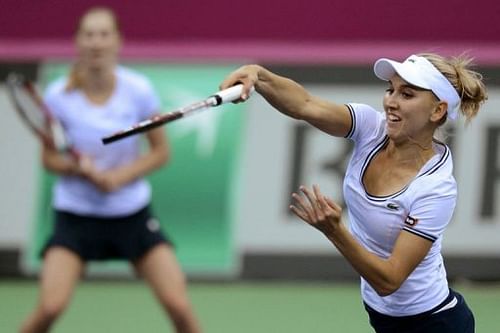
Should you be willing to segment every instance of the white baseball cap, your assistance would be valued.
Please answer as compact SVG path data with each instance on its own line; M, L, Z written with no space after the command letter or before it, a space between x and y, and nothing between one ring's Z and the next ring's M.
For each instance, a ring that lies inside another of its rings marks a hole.
M432 91L438 97L440 101L444 101L448 103L447 117L453 120L456 119L460 105L460 97L455 89L447 78L428 60L424 57L415 55L411 55L403 63L386 58L382 58L376 61L374 65L374 72L377 77L388 82L396 72L403 80L415 86Z

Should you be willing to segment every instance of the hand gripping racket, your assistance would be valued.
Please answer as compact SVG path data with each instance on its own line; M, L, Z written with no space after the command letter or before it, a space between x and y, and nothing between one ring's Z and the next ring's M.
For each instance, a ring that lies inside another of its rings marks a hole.
M41 98L32 82L26 79L22 75L15 73L10 73L6 81L8 89L7 90L15 109L22 120L28 127L41 141L45 145L64 153L68 153L77 160L79 154L71 147L70 143L65 134L64 128L57 119L53 117L50 111Z
M189 105L164 114L154 116L125 129L103 138L102 139L103 144L108 144L135 134L147 131L162 125L179 119L203 110L237 100L241 97L243 85L239 84L216 93L201 101L196 102Z

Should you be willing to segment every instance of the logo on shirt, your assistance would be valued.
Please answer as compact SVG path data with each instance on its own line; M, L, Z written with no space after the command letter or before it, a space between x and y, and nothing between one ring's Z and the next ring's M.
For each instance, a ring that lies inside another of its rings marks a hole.
M386 207L391 210L397 210L399 209L399 205L390 202L390 203L387 204Z
M146 223L146 225L149 231L152 232L156 232L160 230L160 224L158 220L154 218L150 218Z
M405 221L405 225L406 224L410 226L413 227L418 223L418 219L410 216L407 216Z

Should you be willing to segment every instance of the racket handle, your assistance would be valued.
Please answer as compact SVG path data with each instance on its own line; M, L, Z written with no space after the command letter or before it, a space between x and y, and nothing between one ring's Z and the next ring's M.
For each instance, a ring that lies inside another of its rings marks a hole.
M216 102L213 106L217 106L225 103L232 102L239 99L241 96L243 89L243 84L239 84L218 92L212 96L210 96L215 98ZM254 89L253 86L250 92L251 93L252 93Z

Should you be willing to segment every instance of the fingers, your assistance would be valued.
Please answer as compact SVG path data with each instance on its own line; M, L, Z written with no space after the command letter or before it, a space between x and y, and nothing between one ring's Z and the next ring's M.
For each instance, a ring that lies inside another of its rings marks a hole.
M292 197L295 201L295 204L290 206L290 208L294 214L309 223L315 223L329 217L333 217L337 218L341 216L342 208L331 199L324 196L321 192L318 185L313 185L312 191L302 185L299 189L302 194L292 193Z
M246 101L250 96L254 90L254 83L250 84L248 84L243 86L241 98L244 101Z
M319 219L323 219L324 215L319 204L316 199L315 194L310 191L302 185L299 189L302 195L296 193L292 193L292 197L295 201L295 205L291 205L290 208L294 214L310 224L316 223Z
M289 207L292 212L297 216L306 222L309 222L309 217L307 213L302 209L296 206L292 205L289 206Z
M342 211L342 207L329 198L326 198L325 196L325 200L328 205L329 206L336 211Z
M313 215L312 209L311 208L301 195L300 195L296 193L292 193L292 197L295 201L295 205L291 205L290 208L296 215L305 221L308 222L312 221Z
M253 91L254 87L258 80L258 66L247 65L240 68L233 72L220 84L219 89L222 90L229 88L237 84L242 84L243 86L241 97L237 102L247 100L250 96L251 92Z
M318 207L323 210L328 207L328 205L325 200L325 198L322 194L319 189L319 186L315 184L314 186L313 184L313 192L317 201Z
M307 198L309 202L312 212L311 211L311 216L315 222L319 220L324 220L325 216L323 209L320 202L319 203L318 197L323 195L319 192L319 196L315 193L320 191L319 190L319 189L314 190L314 186L312 191L307 188L301 185L300 189L302 192Z

